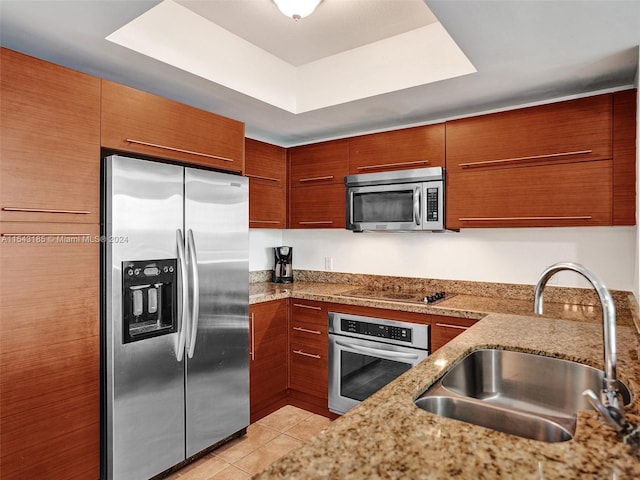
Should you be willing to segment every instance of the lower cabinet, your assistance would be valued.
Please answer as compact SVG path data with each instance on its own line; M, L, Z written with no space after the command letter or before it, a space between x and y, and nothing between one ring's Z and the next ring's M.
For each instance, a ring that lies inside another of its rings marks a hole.
M479 320L453 317L430 315L431 325L431 331L430 335L431 339L431 353L435 352L438 349L475 324Z
M99 478L100 440L99 257L99 225L55 223L0 222L0 413L1 475L4 480L56 478L90 480Z
M328 304L323 302L292 299L289 335L289 390L290 403L322 415L332 416L328 410Z
M250 419L252 423L287 404L287 331L288 301L285 299L251 305L250 310Z

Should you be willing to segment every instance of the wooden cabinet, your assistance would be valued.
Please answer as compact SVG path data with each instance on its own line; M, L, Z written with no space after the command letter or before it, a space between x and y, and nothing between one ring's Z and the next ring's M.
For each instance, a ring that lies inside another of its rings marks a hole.
M617 148L612 134L614 121L625 125L634 124L635 111L629 97L614 102L614 93L446 122L447 228L482 227L600 226L631 222L630 210L635 211L633 201L629 201L631 182L626 176L635 168L635 161L629 153L630 131L621 129L616 138ZM619 214L614 220L614 203ZM619 105L614 114L614 103Z
M354 137L349 139L349 174L369 173L392 170L423 168L427 167L444 166L445 162L445 128L444 123L396 130Z
M344 178L348 172L349 145L347 140L332 141L296 147L289 150L290 172L290 228L345 228L345 195Z
M0 434L2 479L34 478L95 479L99 477L100 402L99 295L99 225L15 222L0 222L0 383Z
M431 353L435 352L438 349L475 324L479 320L444 316L430 315L431 329L430 337L431 347Z
M0 47L0 139L0 221L83 223L98 223L100 215L100 79Z
M295 405L322 414L328 415L328 307L328 303L296 299L292 299L289 335L289 374L290 402Z
M286 149L278 146L246 138L245 143L245 176L249 177L249 228L286 228Z
M286 404L288 378L287 371L287 325L288 311L287 300L278 300L250 306L250 417L252 423L274 411Z
M244 172L244 124L240 122L106 80L102 80L102 103L101 132L102 146L119 151L137 153L181 161L230 171Z

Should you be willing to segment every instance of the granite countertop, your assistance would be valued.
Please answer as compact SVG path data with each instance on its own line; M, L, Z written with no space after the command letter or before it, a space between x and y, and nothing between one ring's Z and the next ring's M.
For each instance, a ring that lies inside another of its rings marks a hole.
M419 364L338 419L308 443L279 460L254 478L262 480L269 479L423 479L446 478L483 479L507 478L556 479L595 478L622 479L640 479L640 456L618 440L612 429L602 425L594 411L579 411L575 436L570 442L548 443L521 438L431 414L416 407L414 401L461 357L473 350L485 347L494 347L538 353L577 361L602 368L602 327L598 324L518 315L490 314ZM635 399L626 411L629 420L640 425L640 385L639 338L632 327L619 326L617 330L618 344L618 375L630 388Z
M517 299L461 294L457 294L433 305L341 296L346 292L357 289L357 285L349 284L315 282L302 282L280 284L269 282L250 283L250 304L286 298L294 298L407 311L476 319L480 319L491 313L500 313L518 315L531 315L533 310L532 300ZM546 301L544 305L544 316L584 322L601 324L602 320L600 305ZM634 310L628 304L617 305L617 325L634 327ZM638 322L638 330L640 333L640 322Z

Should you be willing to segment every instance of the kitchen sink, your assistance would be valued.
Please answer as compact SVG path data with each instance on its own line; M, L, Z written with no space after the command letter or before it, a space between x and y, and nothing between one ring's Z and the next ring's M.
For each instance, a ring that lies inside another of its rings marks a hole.
M527 438L549 442L567 441L575 434L577 411L591 409L582 394L587 388L597 392L601 390L604 373L600 370L576 362L533 354L506 350L484 349L472 352L461 360L414 403L422 409L438 415L459 420ZM631 403L631 395L626 385L617 381L623 405Z

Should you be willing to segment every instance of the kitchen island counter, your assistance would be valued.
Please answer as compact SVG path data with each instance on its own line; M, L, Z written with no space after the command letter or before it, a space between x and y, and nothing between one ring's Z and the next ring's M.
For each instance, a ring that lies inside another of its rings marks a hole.
M307 444L282 458L256 477L260 479L356 479L395 478L399 479L460 478L529 478L534 479L573 478L640 478L640 460L637 453L619 441L612 429L601 424L594 411L579 411L575 437L567 442L549 443L525 439L428 413L415 406L414 401L461 357L473 350L486 347L509 349L568 359L602 368L602 328L600 324L515 315L491 314L441 348L424 361L385 387L337 420ZM639 392L640 370L638 337L632 327L618 326L618 377L631 388L634 400L626 410L629 420L640 424Z

